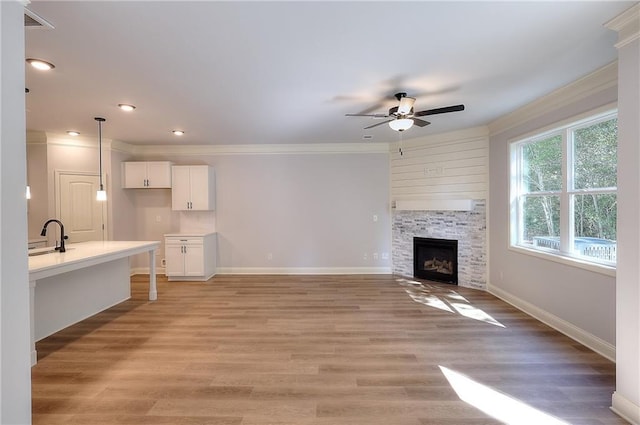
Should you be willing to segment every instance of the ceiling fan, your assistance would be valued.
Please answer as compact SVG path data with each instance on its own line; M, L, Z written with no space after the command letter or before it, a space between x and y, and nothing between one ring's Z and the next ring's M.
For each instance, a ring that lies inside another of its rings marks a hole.
M387 114L380 113L374 114L346 114L346 116L363 116L377 118L390 118L389 120L383 121L364 128L369 129L383 124L388 123L391 128L396 131L403 131L408 129L414 125L421 127L428 126L430 122L417 118L425 116L459 111L463 111L465 108L463 104L414 112L413 106L416 100L415 98L409 97L404 92L400 92L393 95L399 102L398 106L391 107Z

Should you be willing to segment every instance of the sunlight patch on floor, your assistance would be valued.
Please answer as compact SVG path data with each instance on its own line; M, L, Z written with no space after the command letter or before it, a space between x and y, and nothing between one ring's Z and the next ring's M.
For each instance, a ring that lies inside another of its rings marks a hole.
M502 421L507 424L520 425L570 425L570 424L535 408L525 403L477 382L464 375L442 366L439 366L441 370L460 399L498 420Z
M496 326L505 328L505 326L484 311L473 306L468 300L454 290L443 293L441 288L437 288L427 283L413 280L403 279L397 279L397 281L414 301L427 306L452 313L456 313L471 319L481 321Z

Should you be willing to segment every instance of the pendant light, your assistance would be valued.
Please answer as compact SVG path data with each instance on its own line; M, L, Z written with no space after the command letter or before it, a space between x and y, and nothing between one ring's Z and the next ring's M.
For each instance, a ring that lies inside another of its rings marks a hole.
M107 196L106 191L104 190L102 178L102 132L101 130L102 122L106 121L106 119L101 117L95 117L94 119L98 122L99 134L99 190L97 191L96 198L97 201L107 201Z

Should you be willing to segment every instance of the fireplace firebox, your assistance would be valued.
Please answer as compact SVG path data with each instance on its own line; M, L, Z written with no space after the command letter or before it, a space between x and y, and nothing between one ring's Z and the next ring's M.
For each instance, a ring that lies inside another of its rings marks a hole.
M458 285L458 241L456 240L414 237L413 242L414 277L417 278L447 283Z

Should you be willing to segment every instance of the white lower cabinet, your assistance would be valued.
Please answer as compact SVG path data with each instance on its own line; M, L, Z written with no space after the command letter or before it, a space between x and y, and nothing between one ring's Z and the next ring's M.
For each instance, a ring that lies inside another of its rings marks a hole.
M216 263L216 233L209 233L207 234L171 234L165 235L165 259L166 263L165 274L169 280L180 280L205 281L212 277L215 273Z

